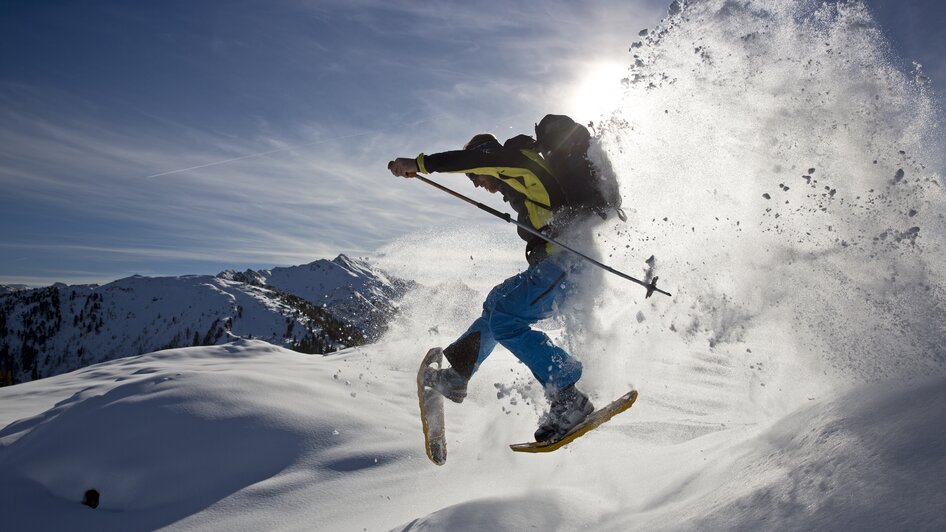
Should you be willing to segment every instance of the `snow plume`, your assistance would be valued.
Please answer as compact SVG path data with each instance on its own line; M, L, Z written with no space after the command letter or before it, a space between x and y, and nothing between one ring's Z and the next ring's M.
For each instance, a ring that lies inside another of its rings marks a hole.
M674 3L669 17L628 44L631 59L621 105L600 124L592 156L611 165L618 177L630 222L609 221L594 228L597 250L586 241L574 246L641 280L659 275L659 286L675 295L644 298L643 288L590 267L585 291L571 300L562 320L538 324L584 363L583 387L602 403L636 386L652 404L663 405L692 421L694 414L723 423L736 419L764 422L824 393L827 388L946 369L946 294L944 272L943 147L928 86L895 68L888 45L861 2L707 1ZM524 267L520 243L508 226L487 220L483 226L454 228L400 240L381 251L382 266L398 275L418 280L424 287L405 300L402 318L387 339L412 339L424 348L453 341L470 324L489 288ZM522 366L496 361L512 359L501 347L481 371L487 375L482 402L495 401L493 384L531 380Z
M638 288L609 280L611 297L603 305L621 328L638 329L656 322L647 339L632 339L619 332L609 343L644 348L635 354L654 364L713 360L718 369L772 367L777 385L764 394L771 400L783 383L779 404L802 399L814 380L827 373L826 385L943 371L946 366L946 269L944 262L943 142L928 86L895 68L888 45L862 2L837 2L708 0L672 3L671 15L652 31L642 31L629 50L633 56L621 104L600 127L598 154L607 153L619 178L631 223L609 225L599 240L606 256L618 265L639 264L652 253L663 288L675 294L672 300L656 296L645 303Z

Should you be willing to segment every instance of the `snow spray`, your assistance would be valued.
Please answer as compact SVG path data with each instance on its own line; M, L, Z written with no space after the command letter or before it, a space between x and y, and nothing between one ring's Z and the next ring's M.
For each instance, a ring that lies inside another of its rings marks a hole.
M637 356L715 375L716 383L694 392L720 402L747 401L755 408L777 394L781 403L805 400L813 383L831 386L945 371L946 361L946 281L943 158L946 153L927 77L901 71L882 33L861 2L745 1L710 0L673 3L671 14L654 29L642 31L628 49L631 57L621 105L598 126L602 133L593 149L611 158L627 205L634 207L632 224L607 228L599 238L603 253L619 264L653 251L658 272L679 282L679 304L642 307L638 299L607 307L608 313L636 315L642 326L630 337L618 333L609 346Z
M584 363L583 388L599 398L614 397L632 387L641 391L640 418L657 406L661 423L671 422L675 411L688 423L758 423L786 413L831 388L946 371L946 221L944 217L944 146L927 77L901 70L868 9L861 2L749 1L674 2L670 15L652 29L629 33L627 70L621 103L598 124L590 155L600 165L610 164L619 180L629 223L606 223L592 229L597 248L589 250L604 261L632 274L659 275L674 298L647 298L635 287L589 268L591 278L568 304L557 322L538 325ZM410 328L420 342L452 341L474 318L488 288L525 266L514 234L499 242L499 228L411 237L382 249L384 266L408 265L398 274L432 283L402 307L404 314L439 331L415 330L405 321L393 329L401 336Z

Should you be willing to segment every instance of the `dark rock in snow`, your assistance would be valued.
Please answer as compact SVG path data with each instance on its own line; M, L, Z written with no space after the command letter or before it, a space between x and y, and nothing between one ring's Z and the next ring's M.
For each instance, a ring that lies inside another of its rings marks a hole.
M85 492L82 502L81 500L82 504L94 509L99 506L100 499L100 495L98 491L94 489L90 489Z

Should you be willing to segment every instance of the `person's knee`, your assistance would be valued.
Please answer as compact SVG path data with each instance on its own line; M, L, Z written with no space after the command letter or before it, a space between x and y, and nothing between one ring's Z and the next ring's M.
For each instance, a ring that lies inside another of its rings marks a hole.
M501 289L501 285L493 288L489 293L484 301L483 306L484 315L491 315L494 311L499 303L505 297L505 293Z
M489 320L490 331L498 342L502 343L506 340L522 335L529 330L529 323L514 315L497 310L493 311Z

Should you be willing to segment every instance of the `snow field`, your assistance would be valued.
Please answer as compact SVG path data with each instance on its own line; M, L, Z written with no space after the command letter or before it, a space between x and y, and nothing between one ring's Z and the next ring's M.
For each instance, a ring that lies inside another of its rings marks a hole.
M946 492L944 477L946 432L938 421L946 406L946 388L943 377L870 386L812 401L766 427L710 423L693 414L682 414L649 399L646 387L633 409L561 451L547 455L514 455L505 445L529 437L535 418L531 405L498 405L492 381L517 371L508 354L478 378L466 403L447 407L449 457L446 466L436 467L424 457L409 359L398 344L354 349L327 357L301 355L254 340L230 345L173 350L121 360L0 391L4 405L15 404L18 417L36 405L33 415L8 424L0 435L0 483L5 494L0 506L13 530L255 529L410 530L517 530L532 524L559 531L587 527L603 530L741 528L835 529L879 525L904 529L937 529L944 517L935 508ZM102 503L95 511L78 503L89 488L100 490ZM58 405L42 409L53 398Z

